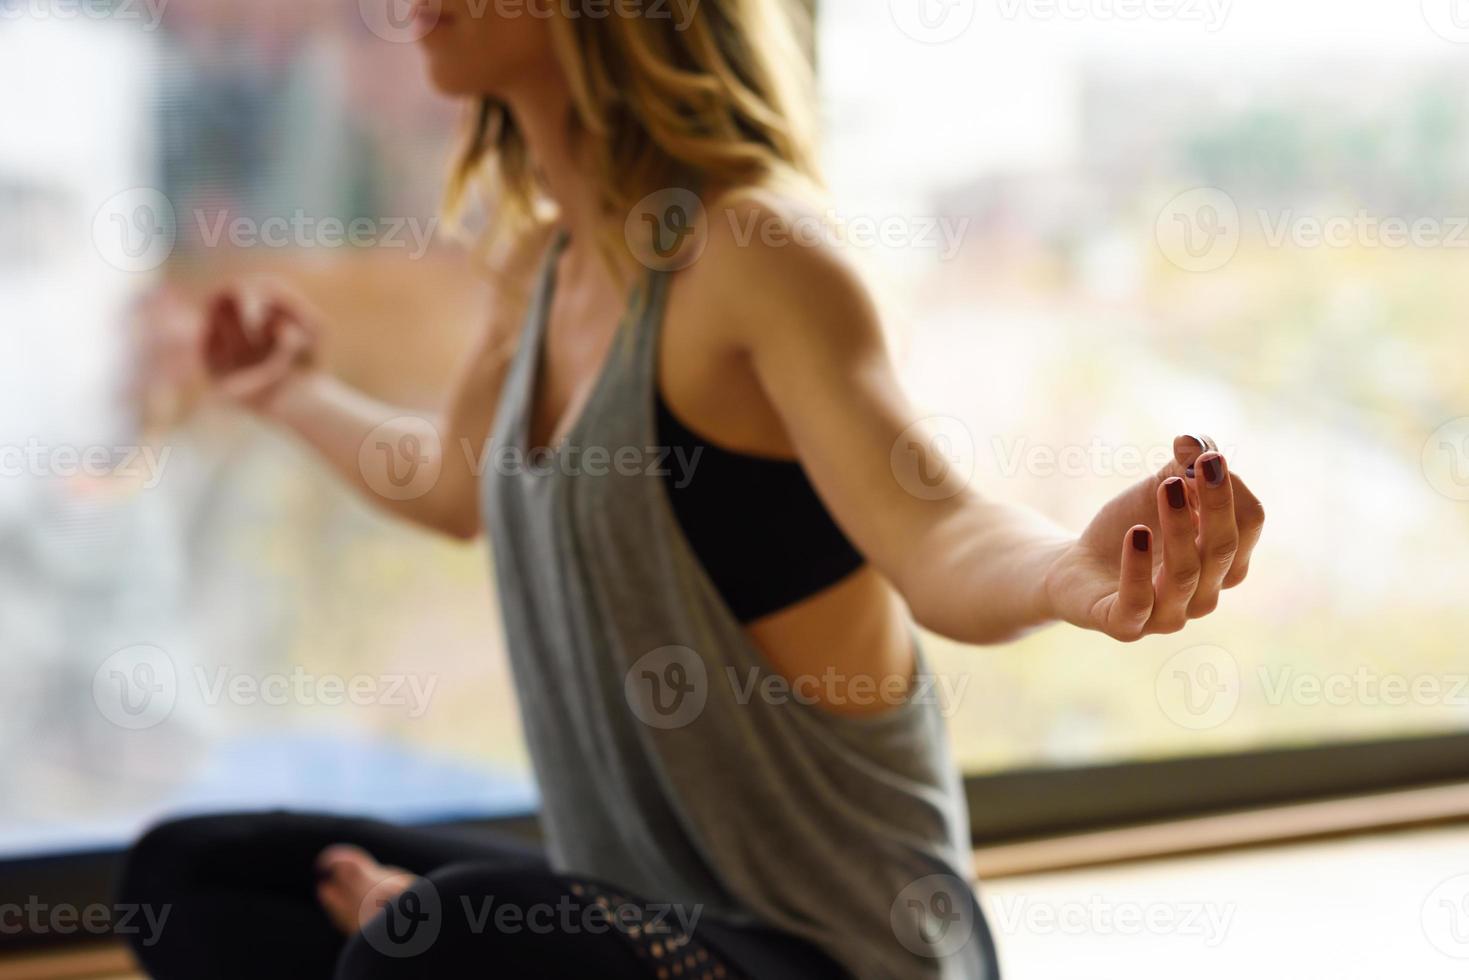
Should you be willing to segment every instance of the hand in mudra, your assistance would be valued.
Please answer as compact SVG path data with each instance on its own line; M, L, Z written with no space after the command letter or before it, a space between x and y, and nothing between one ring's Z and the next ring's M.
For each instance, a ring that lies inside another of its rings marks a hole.
M318 335L317 318L304 301L279 285L256 284L229 287L216 293L207 304L202 334L204 366L216 389L230 399L251 408L262 408L291 381L315 369Z
M1190 621L1215 611L1221 591L1242 583L1265 520L1261 503L1229 468L1226 460L1207 439L1187 436L1174 440L1174 459L1160 472L1139 482L1106 504L1076 542L1052 566L1046 578L1047 595L1058 616L1069 622L1126 641L1179 631Z

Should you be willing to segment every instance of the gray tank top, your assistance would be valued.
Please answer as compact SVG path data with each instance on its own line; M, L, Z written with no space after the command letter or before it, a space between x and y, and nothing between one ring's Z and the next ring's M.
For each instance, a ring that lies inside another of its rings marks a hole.
M968 819L938 704L924 694L929 679L921 662L914 696L874 717L833 716L773 671L728 609L684 538L658 470L697 462L665 459L658 450L654 409L658 342L669 275L654 272L638 287L585 407L556 451L529 452L532 409L561 240L545 261L489 440L483 504L521 715L542 800L542 820L552 864L558 870L610 882L648 900L681 903L728 922L771 925L815 944L857 978L987 980L995 975L992 945L969 886Z

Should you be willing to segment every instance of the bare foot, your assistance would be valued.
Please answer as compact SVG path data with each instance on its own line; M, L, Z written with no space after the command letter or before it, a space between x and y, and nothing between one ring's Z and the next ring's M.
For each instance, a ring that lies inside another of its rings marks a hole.
M365 850L349 845L334 845L321 852L316 865L320 878L317 891L319 900L331 919L344 933L353 934L378 913L383 906L409 887L417 877L401 868L380 866Z

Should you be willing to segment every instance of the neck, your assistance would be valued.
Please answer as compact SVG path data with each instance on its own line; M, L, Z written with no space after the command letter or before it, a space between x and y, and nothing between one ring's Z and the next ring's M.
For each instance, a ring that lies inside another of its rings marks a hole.
M525 140L532 164L543 182L547 193L557 207L561 222L571 234L574 241L593 242L605 224L593 184L586 178L582 155L575 148L571 127L572 99L564 83L559 78L526 87L507 100L513 118Z

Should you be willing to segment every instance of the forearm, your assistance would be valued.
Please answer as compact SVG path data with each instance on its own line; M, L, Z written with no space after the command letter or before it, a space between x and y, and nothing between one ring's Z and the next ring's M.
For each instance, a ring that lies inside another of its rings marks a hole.
M1076 539L1029 509L988 501L967 495L962 499L945 503L947 513L932 523L914 544L911 563L899 585L919 626L959 642L971 644L1003 643L1058 619L1047 594L1047 573L1061 555Z
M432 530L467 539L479 532L472 459L450 434L451 427L436 417L418 415L379 401L324 373L312 373L291 381L258 411L261 417L291 431L314 450L321 460L349 486L379 509Z

